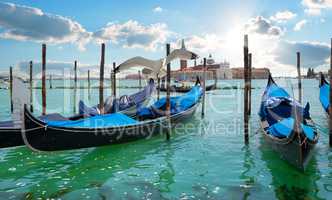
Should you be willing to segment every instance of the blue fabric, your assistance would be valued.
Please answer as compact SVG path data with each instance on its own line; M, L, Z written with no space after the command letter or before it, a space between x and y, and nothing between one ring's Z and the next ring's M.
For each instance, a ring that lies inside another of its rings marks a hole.
M268 133L276 137L281 138L289 137L293 130L294 126L294 116L293 110L295 106L299 116L301 116L305 119L310 119L310 114L309 112L310 106L308 102L303 109L303 106L293 99L290 96L285 90L277 85L273 82L270 82L265 91L263 95L259 113L258 113L262 121L265 120L268 122L269 126L266 130ZM315 135L314 128L301 123L301 127L305 135L308 139L313 140Z
M320 89L320 94L319 98L322 105L326 112L328 112L329 104L329 94L330 86L329 84L325 84L321 86Z
M107 98L104 104L104 109L109 108L109 110L105 110L106 113L113 113L126 110L127 109L131 107L136 105L137 108L141 107L143 103L147 98L151 96L155 88L155 85L153 81L150 81L149 83L143 90L129 96L125 95L124 95L119 98L115 99L111 99L111 97ZM99 114L98 109L98 105L91 107L86 106L83 101L79 101L79 113L91 116L94 116ZM125 101L122 100L127 100Z
M86 105L84 103L81 99L79 102L79 114L83 115L94 116L99 114L98 108L94 107L89 107Z
M279 138L283 138L288 137L291 135L294 125L294 119L292 118L286 118L282 120L281 121L274 124L268 128L268 132L272 135ZM301 122L301 127L306 137L310 140L314 140L315 134L312 126L305 125L302 123Z
M275 97L290 97L290 95L282 88L275 84L273 84L269 85L266 89L266 98Z
M292 118L286 118L281 121L277 123L276 123L268 128L268 132L272 135L281 138L288 137L291 133L293 129L293 125L294 121Z
M261 104L260 108L259 113L258 113L261 118L265 120L267 118L268 114L266 110L266 104L268 104L268 101L273 101L273 99L278 99L282 98L285 99L280 101L284 101L291 97L290 96L285 90L277 85L273 82L271 84L266 87L266 88L263 95Z
M194 86L189 92L181 96L174 97L170 97L171 111L171 115L179 113L186 110L196 104L199 100L202 94L202 88L199 86ZM138 111L138 116L141 117L151 117L149 118L157 117L163 115L165 110L166 110L166 97L162 97L159 101L155 102L152 106L148 107L142 108Z
M52 126L58 127L75 128L103 128L120 126L127 125L133 125L139 123L139 122L123 114L119 113L113 113L115 114L111 114L99 115L74 121L45 121L47 125Z

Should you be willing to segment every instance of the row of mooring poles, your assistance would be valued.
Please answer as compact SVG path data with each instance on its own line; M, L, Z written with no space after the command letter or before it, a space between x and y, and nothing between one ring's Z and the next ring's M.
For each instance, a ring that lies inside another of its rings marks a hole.
M42 44L42 71L41 69L42 77L42 115L46 115L46 44ZM100 109L101 113L105 113L104 112L103 104L104 100L103 92L104 88L104 75L105 53L105 44L102 44L101 51L100 75L99 93L99 97ZM30 107L30 111L33 112L33 63L31 60L29 63L29 77ZM10 107L12 113L14 109L13 106L13 69L11 66L9 69L9 80L10 102ZM116 65L114 61L113 65L112 76L112 84L113 96L116 97L116 80L115 71ZM75 89L74 96L74 102L76 102L76 98L77 82L78 81L77 74L77 61L75 61L74 66L74 91ZM90 70L88 70L88 83L89 99L90 97L90 90L91 86L90 75ZM53 88L52 81L52 77L51 74L49 78L50 84L50 88ZM76 107L74 104L74 114L76 111Z
M331 148L332 146L332 85L331 87L332 81L332 40L331 38L331 42L330 57L330 66L329 75L330 83L329 100L329 144Z

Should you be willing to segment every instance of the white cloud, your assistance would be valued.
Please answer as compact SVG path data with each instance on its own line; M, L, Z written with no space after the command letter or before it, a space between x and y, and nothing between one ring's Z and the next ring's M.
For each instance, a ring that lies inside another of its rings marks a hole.
M297 23L296 24L293 29L295 31L299 31L307 24L307 20L302 20Z
M245 31L249 33L258 34L270 37L278 37L282 35L283 35L284 31L281 28L281 27L273 25L270 20L267 19L261 16L257 16L257 17L250 19L248 23L245 26Z
M207 34L203 35L194 35L187 37L184 38L185 42L186 48L192 51L202 53L207 53L212 52L222 47L223 45L223 41L215 34ZM172 46L177 46L178 48L182 45L181 44L182 39L178 39L175 45L174 43Z
M159 6L155 7L153 10L153 12L158 13L159 13L163 11L163 10L164 9Z
M278 12L273 16L272 16L269 18L273 21L275 21L279 23L283 23L288 21L296 17L297 15L294 13L290 11L286 10L287 11L282 11Z
M122 24L120 23L109 23L103 28L93 34L94 38L99 42L111 41L112 43L120 45L126 48L142 48L148 50L156 50L159 45L165 43L167 39L171 34L167 27L167 25L162 23L152 24L148 26L145 26L133 20L130 20Z
M86 43L90 42L91 33L87 32L79 23L68 18L63 17L58 15L53 15L45 13L41 10L36 8L12 4L10 3L0 3L0 27L6 30L0 33L0 37L6 39L10 39L24 41L44 42L49 43L57 44L66 43L73 43L77 44L79 48L83 50Z
M328 44L316 42L310 42L306 41L302 42L286 41L281 41L278 45L278 47L272 52L276 55L276 60L281 63L291 65L291 64L295 65L296 57L296 52L300 52L301 53L301 57L302 65L304 68L312 67L316 67L322 65L326 62L329 57L330 53L330 48Z
M321 10L326 9L331 9L332 7L332 0L302 0L302 5L306 8L305 11L307 14L312 15L319 15L321 14Z

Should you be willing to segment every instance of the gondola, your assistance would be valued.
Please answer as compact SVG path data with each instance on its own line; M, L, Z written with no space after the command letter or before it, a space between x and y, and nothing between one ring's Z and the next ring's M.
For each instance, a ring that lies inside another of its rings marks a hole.
M170 87L170 91L172 92L183 93L189 92L191 89L191 87L179 87L175 85L173 85ZM215 90L216 88L215 84L207 86L206 87L206 91L208 91ZM165 92L168 90L164 87L162 87L161 86L160 91Z
M104 105L105 113L109 114L110 113L120 112L129 116L135 116L138 108L142 107L147 106L152 96L153 92L155 89L154 79L150 79L148 85L142 90L129 96L128 95L124 95L116 99L113 99L113 97L108 97L104 103ZM100 114L99 107L99 105L94 106L92 107L88 107L83 101L79 101L79 112L81 115L90 116L94 116Z
M190 91L191 89L191 87L181 86L172 85L170 88L170 91L173 92L182 93L186 93ZM206 86L205 91L209 91L214 90L217 88L217 81L215 78L215 83L211 85ZM163 83L162 87L160 87L160 91L165 92L167 91L167 89ZM199 78L198 77L195 83L195 85L200 82Z
M305 170L312 156L312 152L318 140L319 136L309 113L309 103L303 108L296 100L292 99L287 92L276 84L270 74L267 86L262 97L262 100L259 114L263 136L268 145L275 151L280 154L281 158L285 160L292 165L301 170Z
M134 94L129 96L125 95L122 96L118 99L114 100L113 107L116 103L118 109L123 113L132 116L136 115L137 109L141 106L146 106L150 100L151 95L155 88L153 80L151 79L146 87L142 90ZM24 145L21 134L21 122L5 121L0 122L0 148L6 148L11 147L20 146ZM97 106L91 108L87 107L84 103L80 101L79 107L80 113L71 117L65 117L59 114L49 114L39 117L40 120L53 120L62 121L71 120L71 121L80 119L85 117L90 116L98 115ZM112 103L107 100L105 102L105 106L108 110L115 109L111 107ZM114 112L113 110L108 112Z
M12 121L3 121L1 122L0 123L0 148L4 148L15 147L24 145L21 134L21 122L19 121L16 122ZM41 120L55 120L59 121L72 120L77 120L84 117L85 116L80 115L76 115L68 118L63 116L59 114L48 114L43 116L37 117Z
M320 89L320 91L319 98L322 105L327 114L329 114L329 101L330 89L330 85L326 80L323 74L321 74L319 87Z
M33 116L25 105L24 112L24 120L22 132L22 137L26 145L33 150L42 151L53 151L74 149L92 147L133 141L144 138L148 138L154 135L159 134L170 128L168 119L165 115L165 108L166 98L164 97L150 106L142 108L138 111L136 119L130 117L121 113L117 113L94 116L75 121L57 121L41 120ZM175 97L171 97L171 117L170 115L171 124L174 125L190 118L194 113L198 105L202 94L202 90L200 86L194 86L191 91L184 95Z

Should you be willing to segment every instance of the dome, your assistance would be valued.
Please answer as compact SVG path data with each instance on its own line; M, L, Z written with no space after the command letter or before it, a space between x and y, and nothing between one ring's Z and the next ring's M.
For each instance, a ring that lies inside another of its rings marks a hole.
M209 58L207 59L207 63L208 65L212 65L215 64L215 60L213 59L211 54L209 54Z

